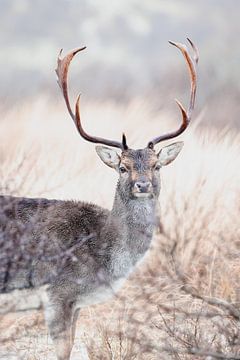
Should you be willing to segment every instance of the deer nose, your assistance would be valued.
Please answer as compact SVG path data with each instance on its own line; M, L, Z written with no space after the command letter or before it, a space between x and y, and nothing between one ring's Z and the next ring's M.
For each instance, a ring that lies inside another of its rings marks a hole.
M140 181L136 182L134 186L136 191L141 193L145 193L149 192L149 191L151 187L151 182L149 181Z

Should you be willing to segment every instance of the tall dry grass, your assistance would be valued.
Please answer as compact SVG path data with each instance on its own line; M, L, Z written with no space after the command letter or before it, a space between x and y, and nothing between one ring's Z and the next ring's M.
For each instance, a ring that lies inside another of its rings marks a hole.
M160 198L162 233L156 233L151 251L144 264L136 271L113 301L105 304L84 309L81 313L73 358L86 357L87 352L90 359L195 359L240 359L239 332L239 320L227 306L233 306L237 311L240 300L239 275L239 266L240 162L240 136L235 130L207 128L201 127L201 121L207 116L210 125L214 115L202 111L193 121L191 126L181 138L186 142L183 151L172 165L162 169L162 189ZM79 137L63 105L51 102L43 96L38 99L2 115L0 125L0 187L4 192L21 196L84 200L110 208L118 175L104 166L97 157L93 145L85 142ZM177 126L178 116L163 109L157 114L146 100L137 99L126 106L111 102L83 104L82 116L86 129L93 134L119 139L123 130L127 133L129 146L144 147L149 139L159 133ZM8 352L13 358L36 359L55 358L44 327L42 314L23 312L5 315L1 320L1 342L0 359ZM85 349L80 345L85 343Z

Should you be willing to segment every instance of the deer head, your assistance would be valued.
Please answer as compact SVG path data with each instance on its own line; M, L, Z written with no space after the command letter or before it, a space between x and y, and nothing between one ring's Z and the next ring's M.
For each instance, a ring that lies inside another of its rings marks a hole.
M196 74L196 65L198 61L198 50L189 38L188 41L193 51L193 58L190 54L187 48L184 44L169 41L170 44L176 46L182 53L187 64L190 76L191 85L190 100L187 111L177 99L176 102L181 112L182 118L181 126L175 131L161 135L149 141L145 148L137 150L130 149L127 144L126 136L123 134L121 142L115 141L93 136L86 133L82 126L80 114L80 94L77 99L74 114L71 108L68 95L68 71L70 63L74 56L79 52L85 49L86 47L79 48L70 52L62 59L60 58L62 51L61 49L58 59L58 66L56 70L59 85L62 91L69 113L75 124L80 135L86 140L90 142L106 145L111 147L101 146L96 146L97 153L103 162L110 167L116 170L119 174L119 188L125 196L136 199L139 198L147 198L158 197L160 189L159 171L161 167L169 164L177 157L183 146L183 142L176 142L170 145L164 147L158 152L155 151L155 145L163 141L176 137L185 131L190 122L195 101L197 77ZM121 154L111 148L113 147L121 149Z

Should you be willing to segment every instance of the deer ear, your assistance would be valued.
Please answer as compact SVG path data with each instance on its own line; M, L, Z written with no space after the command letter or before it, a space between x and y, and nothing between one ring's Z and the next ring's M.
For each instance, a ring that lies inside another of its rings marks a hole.
M170 163L175 159L180 152L184 144L183 142L176 142L161 149L159 153L158 154L159 161L162 166L168 165Z
M116 151L110 148L102 146L96 146L96 151L101 160L107 165L112 168L117 169L118 166L120 162L120 157Z

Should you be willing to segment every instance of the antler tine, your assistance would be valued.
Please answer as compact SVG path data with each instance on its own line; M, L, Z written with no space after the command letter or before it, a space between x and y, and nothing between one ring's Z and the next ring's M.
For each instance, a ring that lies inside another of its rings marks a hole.
M186 38L190 44L194 54L192 59L187 48L184 44L169 41L170 44L176 46L182 53L186 61L190 75L191 83L190 101L187 111L179 101L175 99L176 102L182 114L182 122L180 127L175 131L167 133L155 138L148 143L148 148L152 148L158 143L162 141L177 137L178 136L185 131L189 124L191 119L192 112L194 108L196 92L197 80L196 65L198 62L199 57L197 48L190 39Z
M60 57L62 53L62 50L60 51L57 62L57 67L56 71L58 83L61 89L68 111L76 126L80 135L87 141L95 143L99 143L113 147L116 147L125 150L128 148L126 142L126 138L124 138L122 143L120 142L109 140L103 138L92 136L85 132L82 126L80 114L80 94L77 98L75 109L75 115L72 110L69 99L68 92L68 72L71 61L76 54L83 50L87 47L83 47L70 51L62 60Z
M196 64L198 63L199 59L199 53L198 49L195 45L191 40L192 39L188 38L187 39L191 46L193 51L193 58Z
M63 49L60 50L57 61L57 68L55 71L57 75L57 81L62 92L68 111L74 122L75 122L75 117L72 111L69 100L68 93L68 71L69 65L74 56L79 52L86 49L86 47L83 47L70 51L62 60L61 57Z
M78 95L75 108L75 115L76 113L75 119L75 123L78 130L81 136L88 141L95 143L100 143L108 146L115 147L119 148L123 150L127 150L128 148L127 144L126 143L126 139L124 136L122 143L117 141L109 140L98 137L94 137L86 133L82 126L81 122L80 111L80 95Z

